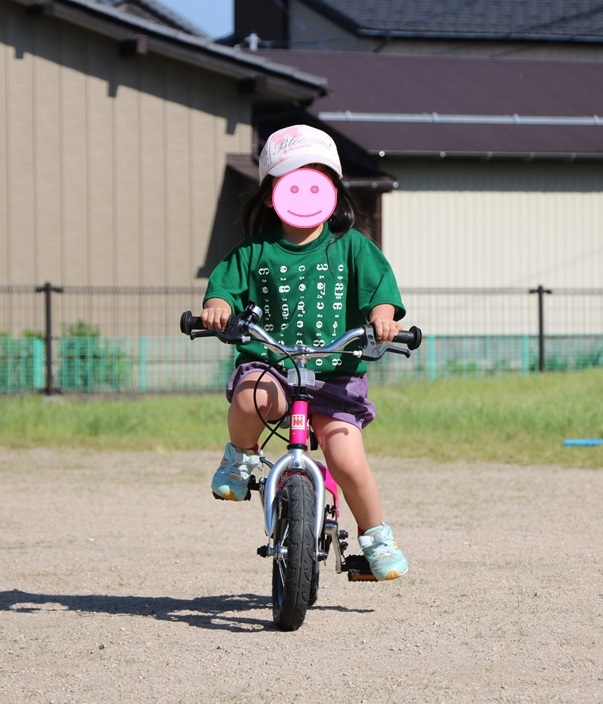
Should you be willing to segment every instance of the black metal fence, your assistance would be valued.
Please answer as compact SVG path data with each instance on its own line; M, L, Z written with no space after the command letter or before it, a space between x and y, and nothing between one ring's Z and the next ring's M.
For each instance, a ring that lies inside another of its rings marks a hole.
M192 342L178 331L181 311L199 311L203 295L202 287L160 288L60 287L47 283L39 286L0 286L0 393L39 391L49 394L59 392L180 392L221 390L233 365L233 349L213 339ZM409 360L390 354L368 371L374 383L392 383L411 378L436 378L571 370L603 366L603 289L560 289L536 285L530 288L407 289L402 293L409 312L406 325L417 324L424 332L423 345Z

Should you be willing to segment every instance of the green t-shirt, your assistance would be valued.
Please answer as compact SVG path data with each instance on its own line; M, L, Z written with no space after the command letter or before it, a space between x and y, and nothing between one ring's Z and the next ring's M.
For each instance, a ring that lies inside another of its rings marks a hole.
M328 345L347 330L366 324L372 309L379 304L392 304L395 308L395 318L400 319L406 314L391 266L373 241L352 229L336 240L326 224L320 236L308 244L294 245L284 239L280 230L264 233L245 239L231 250L210 276L205 299L220 298L228 302L235 313L241 312L251 300L263 310L260 325L279 342L285 345L305 344L319 347ZM366 371L365 363L349 355L333 355L323 359L312 359L307 366L321 375L334 374L357 374ZM239 348L237 364L257 359L272 362L279 358L278 354L265 349L260 342L251 342ZM290 360L285 360L284 367L291 367Z

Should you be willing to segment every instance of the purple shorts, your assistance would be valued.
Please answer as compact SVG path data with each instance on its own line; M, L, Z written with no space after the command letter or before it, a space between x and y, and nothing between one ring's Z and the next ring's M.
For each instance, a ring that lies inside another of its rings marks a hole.
M347 375L331 376L325 380L316 377L316 386L308 388L308 393L310 397L309 408L310 414L322 415L352 424L361 430L375 418L375 405L367 398L368 388L368 382L365 375L355 376ZM226 388L226 397L231 403L235 387L248 375L258 371L265 371L269 366L265 363L259 361L244 363L237 367L229 379ZM277 381L286 397L290 402L290 388L287 383L287 378L277 369L271 368L267 373Z

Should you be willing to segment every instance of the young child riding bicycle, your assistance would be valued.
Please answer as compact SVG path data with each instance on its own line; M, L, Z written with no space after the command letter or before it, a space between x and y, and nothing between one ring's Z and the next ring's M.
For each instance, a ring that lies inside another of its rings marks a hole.
M379 342L390 342L403 327L398 321L406 314L393 272L377 245L353 227L359 217L354 201L342 181L342 168L335 143L327 133L307 125L293 125L270 135L259 158L259 187L243 208L244 241L234 247L210 275L201 318L206 328L224 330L231 313L240 313L251 299L263 309L262 326L284 345L306 344L325 347L345 330L372 322ZM328 360L312 359L307 366L316 372L316 385L309 389L312 428L329 467L357 523L360 546L376 580L391 580L402 576L409 567L383 518L378 487L366 456L361 430L375 418L375 407L368 397L365 363L349 355L335 355ZM240 348L235 370L227 384L229 441L212 482L212 491L220 498L241 502L247 494L248 479L260 463L257 446L264 427L255 404L265 419L276 421L286 414L288 406L287 363L263 372L278 359L258 342ZM264 372L254 396L254 386Z

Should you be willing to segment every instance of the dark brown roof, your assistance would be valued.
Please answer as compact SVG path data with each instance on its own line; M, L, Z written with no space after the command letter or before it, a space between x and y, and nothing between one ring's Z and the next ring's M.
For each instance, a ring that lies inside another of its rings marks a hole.
M374 2L363 0L299 0L357 36L374 37L419 37L469 39L590 42L599 44L603 39L603 4L598 0L566 0L559 2L544 0L473 0L462 2L451 0L381 0Z
M371 154L380 156L417 157L603 159L603 63L570 61L525 61L507 59L419 57L357 52L353 53L262 50L257 54L315 75L323 75L328 81L328 95L316 100L308 110L312 116L321 120L330 131L343 135Z

